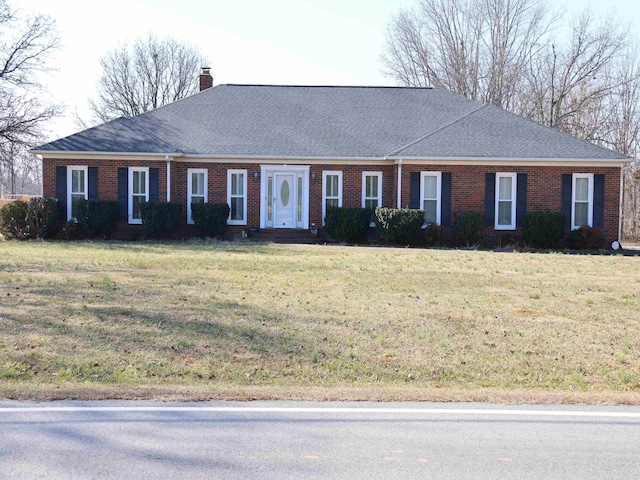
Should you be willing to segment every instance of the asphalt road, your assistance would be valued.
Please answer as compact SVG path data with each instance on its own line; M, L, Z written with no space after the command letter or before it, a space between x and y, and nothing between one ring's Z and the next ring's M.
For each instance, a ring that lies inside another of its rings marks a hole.
M369 403L213 402L190 404L170 404L146 402L58 402L42 404L0 401L0 478L76 479L99 478L144 479L176 478L197 479L353 479L434 478L440 479L573 478L640 478L640 407L501 406L482 404Z

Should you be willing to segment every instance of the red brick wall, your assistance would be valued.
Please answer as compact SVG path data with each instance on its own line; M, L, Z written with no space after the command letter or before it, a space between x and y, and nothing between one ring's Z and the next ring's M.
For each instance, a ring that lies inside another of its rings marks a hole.
M159 169L159 199L166 202L166 162L162 161L142 161L120 160L80 160L50 159L43 159L43 195L46 197L55 197L56 189L56 166L63 166L75 165L92 167L97 165L98 169L98 198L106 200L117 200L117 173L119 167L146 167Z
M362 172L382 172L382 206L389 207L396 207L395 176L396 167L392 165L377 166L359 165L312 165L310 169L315 175L315 180L310 182L309 205L309 224L314 223L318 226L322 225L322 171L342 171L343 197L342 206L347 207L362 207Z
M620 167L599 167L595 168L571 167L520 167L420 165L404 164L402 170L402 207L408 207L410 194L410 173L421 171L452 172L452 212L472 210L484 212L485 174L491 172L505 172L528 173L527 194L527 211L551 210L561 211L561 175L575 173L603 174L605 179L604 232L607 241L617 239L620 173ZM208 168L208 202L227 202L227 169L247 169L248 218L246 226L230 228L231 234L260 224L260 179L254 179L254 172L260 172L260 164L171 162L171 200L187 205L187 169L192 168ZM324 170L343 171L343 206L362 206L362 171L382 171L382 205L389 207L397 207L397 166L392 165L376 166L350 165L314 165L309 166L315 180L310 179L309 224L322 225L322 174ZM117 200L117 167L141 166L159 168L160 181L159 200L166 201L166 161L84 160L61 160L43 159L43 191L45 196L55 197L55 166L60 165L83 165L99 167L99 198ZM493 241L495 234L492 229L488 229L488 241ZM184 220L186 224L186 206Z
M410 173L424 171L452 172L452 222L456 211L476 211L484 213L485 193L485 173L503 172L508 173L527 173L527 211L539 211L550 210L556 212L561 212L561 182L562 174L584 173L603 174L605 179L604 225L603 232L608 243L618 238L618 224L620 173L620 167L549 167L467 166L433 165L425 166L404 164L402 171L402 207L408 207L410 199ZM492 228L487 228L488 239L495 238L495 233Z

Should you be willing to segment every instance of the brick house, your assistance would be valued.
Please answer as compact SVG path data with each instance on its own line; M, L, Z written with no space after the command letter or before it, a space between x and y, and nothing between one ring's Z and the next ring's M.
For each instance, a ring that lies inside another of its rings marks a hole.
M621 168L629 158L489 105L482 105L439 88L226 85L212 86L212 79L205 70L200 78L200 93L132 118L121 118L33 149L43 160L43 194L60 199L69 220L74 218L74 197L118 200L121 214L120 230L135 229L141 222L137 204L150 199L183 203L185 230L191 222L191 202L226 202L230 205L229 232L234 235L253 227L293 232L322 226L326 205L424 208L426 220L450 229L456 212L474 210L485 214L488 243L502 232L521 232L525 211L564 211L568 230L585 224L601 228L608 243L620 237Z

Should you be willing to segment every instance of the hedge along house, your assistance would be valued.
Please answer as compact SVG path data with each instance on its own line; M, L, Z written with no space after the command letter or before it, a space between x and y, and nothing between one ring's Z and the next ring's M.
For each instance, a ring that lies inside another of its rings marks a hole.
M585 225L601 228L607 242L620 238L621 168L629 158L489 105L483 105L439 88L231 85L212 86L212 79L205 70L200 78L200 93L132 118L121 118L33 149L43 160L43 195L60 199L68 219L74 218L74 198L118 200L120 212L119 230L135 229L140 222L139 202L157 200L183 203L185 230L191 222L191 202L226 202L230 205L229 234L238 234L253 227L294 232L321 226L328 205L347 206L424 208L427 221L451 228L456 211L477 211L485 214L487 243L504 232L521 233L525 211L563 211L567 218L567 230Z

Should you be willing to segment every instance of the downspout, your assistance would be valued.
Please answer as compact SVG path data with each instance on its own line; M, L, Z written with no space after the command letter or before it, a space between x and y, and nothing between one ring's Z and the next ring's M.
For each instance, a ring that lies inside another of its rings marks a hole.
M171 202L171 159L169 155L165 155L165 159L167 164L167 173L166 171L167 185L166 192L167 202Z
M625 166L623 165L620 170L620 191L619 208L618 231L618 239L617 237L618 242L622 242L622 228L623 216L624 190L624 170Z
M397 172L397 208L400 209L402 208L401 202L402 196L402 159L398 159L397 164L398 165Z

